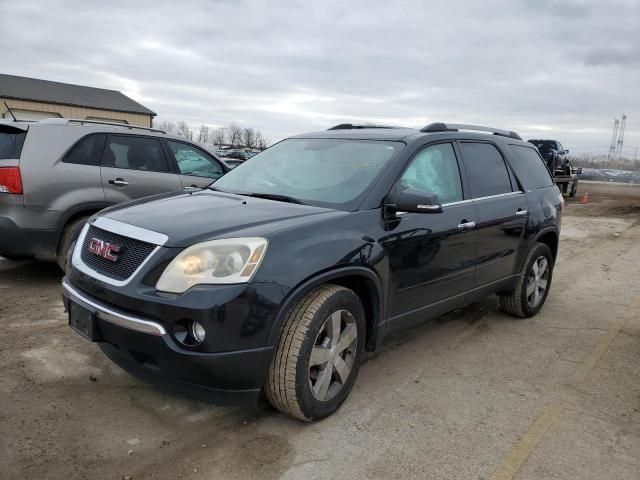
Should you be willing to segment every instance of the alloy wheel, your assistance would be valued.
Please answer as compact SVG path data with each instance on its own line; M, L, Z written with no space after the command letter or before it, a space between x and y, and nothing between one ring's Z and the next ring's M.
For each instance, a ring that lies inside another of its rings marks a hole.
M310 355L309 368L309 383L313 396L320 401L326 401L338 394L348 379L354 364L356 356L358 332L356 323L352 314L346 310L338 310L330 315L323 324L316 338Z
M550 269L549 268L547 257L539 255L533 263L530 270L527 282L526 291L527 302L531 308L536 308L542 300L547 289Z

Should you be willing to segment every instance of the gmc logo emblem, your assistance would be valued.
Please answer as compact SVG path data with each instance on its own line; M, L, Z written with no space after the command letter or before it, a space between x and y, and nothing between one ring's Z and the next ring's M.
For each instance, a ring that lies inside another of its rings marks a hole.
M88 250L93 253L114 262L117 261L118 257L117 255L120 251L120 247L116 245L106 242L96 238L92 238L89 243Z

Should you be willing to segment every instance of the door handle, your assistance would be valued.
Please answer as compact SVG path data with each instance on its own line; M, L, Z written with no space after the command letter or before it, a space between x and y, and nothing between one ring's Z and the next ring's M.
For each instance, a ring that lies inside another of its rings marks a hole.
M114 180L109 180L108 183L113 185L120 186L126 186L130 183L121 178L118 178Z
M528 214L528 210L520 210L516 211L516 216L527 216Z
M195 185L191 185L183 188L184 191L187 192L191 192L202 189L202 187L199 187Z
M475 228L476 224L475 222L466 222L464 221L458 225L458 230L461 231L468 231L474 228Z

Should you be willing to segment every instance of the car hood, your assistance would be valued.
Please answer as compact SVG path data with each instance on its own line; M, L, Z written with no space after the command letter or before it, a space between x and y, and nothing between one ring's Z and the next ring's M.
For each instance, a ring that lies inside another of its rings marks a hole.
M213 239L245 236L259 236L268 237L270 233L289 228L332 215L346 215L346 212L318 207L250 197L206 190L188 194L179 193L159 195L112 207L100 214L108 218L167 235L169 238L165 246L170 247L186 247L196 243Z

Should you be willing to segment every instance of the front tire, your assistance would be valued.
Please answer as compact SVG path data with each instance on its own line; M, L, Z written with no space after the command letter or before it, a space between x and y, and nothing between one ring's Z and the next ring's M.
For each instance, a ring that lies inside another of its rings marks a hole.
M518 277L516 288L510 292L500 295L500 304L503 311L517 317L524 318L532 317L540 311L546 300L551 284L554 261L549 245L537 242L530 250L525 260L523 268Z
M284 413L304 421L311 421L324 418L336 411L348 396L358 375L359 363L364 350L366 327L364 309L358 296L352 291L344 287L327 284L314 289L308 293L290 310L285 319L282 331L267 377L265 392L270 403Z

